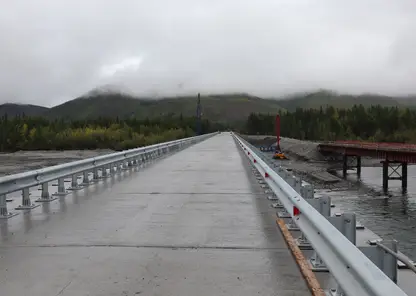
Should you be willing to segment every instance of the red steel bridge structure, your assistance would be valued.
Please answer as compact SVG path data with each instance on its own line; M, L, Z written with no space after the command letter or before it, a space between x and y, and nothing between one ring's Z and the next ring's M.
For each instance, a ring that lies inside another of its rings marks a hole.
M343 174L346 175L349 168L349 159L355 158L358 177L361 175L361 157L369 157L377 159L380 159L383 166L383 188L386 193L388 190L388 180L401 180L403 193L407 191L407 170L408 164L416 164L416 144L390 143L382 143L353 141L335 141L333 142L326 142L319 145L320 152L325 155L335 154L343 156ZM401 167L401 173L399 170Z

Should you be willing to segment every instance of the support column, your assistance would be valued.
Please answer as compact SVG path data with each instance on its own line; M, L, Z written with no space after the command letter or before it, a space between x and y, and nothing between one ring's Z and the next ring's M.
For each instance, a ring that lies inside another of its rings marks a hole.
M58 191L55 193L53 194L56 196L65 196L69 193L66 190L64 183L64 178L59 178L58 181Z
M109 167L108 165L103 167L102 166L101 173L102 171L101 176L102 178L106 178L110 176L111 174L111 164ZM107 169L109 169L109 172L107 172Z
M89 175L88 171L84 171L83 173L83 177L81 185L84 186L88 185L90 184Z
M77 174L73 174L71 178L71 187L68 188L68 190L75 190L80 189L83 187L78 184L78 176Z
M345 178L347 174L348 164L348 157L345 153L343 156L343 175Z
M41 205L36 205L32 203L30 199L30 195L29 188L24 188L22 191L22 204L15 208L17 210L29 210Z
M402 192L405 193L407 192L408 174L408 163L402 163Z
M7 205L7 199L5 194L1 195L0 196L0 219L7 219L16 215L18 214L16 213L12 213L8 212Z
M388 172L389 164L388 160L382 162L383 164L383 172L382 176L383 184L383 191L386 193L388 190L388 182L389 176Z
M56 199L55 197L51 196L48 189L49 189L49 184L50 183L46 182L41 185L42 189L41 197L35 201L38 202L50 202Z
M98 169L97 167L93 169L93 180L94 182L98 182L100 178L99 175Z
M357 161L357 165L356 170L357 168L357 175L359 179L361 176L361 156L356 156Z

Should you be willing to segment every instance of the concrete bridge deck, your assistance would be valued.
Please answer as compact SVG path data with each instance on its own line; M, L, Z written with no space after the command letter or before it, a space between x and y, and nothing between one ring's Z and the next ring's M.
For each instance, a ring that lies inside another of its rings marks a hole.
M139 171L133 169L95 184L8 220L1 221L0 268L0 295L38 296L161 295L199 296L208 295L260 295L301 296L310 294L294 260L275 224L275 215L242 154L237 148L231 136L223 133L171 156L158 161Z

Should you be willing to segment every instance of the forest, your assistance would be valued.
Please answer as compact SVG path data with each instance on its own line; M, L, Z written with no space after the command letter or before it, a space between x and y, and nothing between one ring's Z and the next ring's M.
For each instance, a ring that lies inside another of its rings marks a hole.
M43 117L16 116L11 118L5 115L0 118L0 152L9 152L23 150L58 150L81 149L104 149L123 150L196 135L196 117L188 117L172 115L149 119L137 119L101 118L86 120L79 120L47 119ZM386 142L401 142L416 143L416 110L406 108L373 106L367 108L361 105L355 105L351 108L343 109L331 107L316 109L306 109L298 108L292 112L285 111L280 112L281 120L281 136L298 139L322 141L347 139ZM275 114L267 114L251 113L248 117L245 124L225 124L203 119L201 123L201 132L206 133L231 129L246 134L275 135Z
M76 120L72 121L62 120L50 120L40 117L18 116L11 118L5 115L0 119L0 152L11 152L21 150L60 150L83 149L105 149L122 150L145 146L195 135L196 125L196 118L186 118L182 116L168 116L152 119L137 119L101 118L90 120ZM212 123L207 120L201 120L201 133L207 133L224 129L224 125Z
M382 142L395 142L416 143L416 110L407 108L390 107L380 106L373 106L366 108L362 105L355 105L349 109L337 109L331 106L326 108L314 109L304 109L298 108L293 112L281 112L281 136L305 140L327 141L338 140L360 140ZM275 135L275 115L265 114L257 114L251 113L248 118L245 132L249 134L271 135Z

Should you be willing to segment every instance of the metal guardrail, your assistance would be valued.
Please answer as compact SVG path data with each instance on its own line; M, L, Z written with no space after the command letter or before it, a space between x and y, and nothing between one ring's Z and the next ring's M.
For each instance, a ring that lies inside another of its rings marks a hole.
M327 219L322 215L276 172L263 161L262 157L256 154L249 144L238 136L234 134L233 135L252 163L263 176L269 188L273 191L296 225L302 232L338 283L343 293L349 296L407 296L404 292L380 269Z
M61 196L69 193L64 187L65 178L72 177L70 190L78 190L102 178L108 177L115 171L119 170L126 166L131 167L159 157L165 154L176 151L211 137L217 133L209 134L172 141L123 151L95 157L63 164L32 171L26 172L0 177L0 219L7 219L17 214L15 213L9 213L7 207L7 194L22 190L22 204L16 209L21 210L30 210L37 206L31 202L29 190L32 187L42 185L42 190L41 197L36 202L49 202L57 198L53 196ZM52 195L49 194L48 187L48 183L58 179L58 192ZM83 176L82 183L78 184L78 177L81 173ZM92 180L88 177L92 172Z

